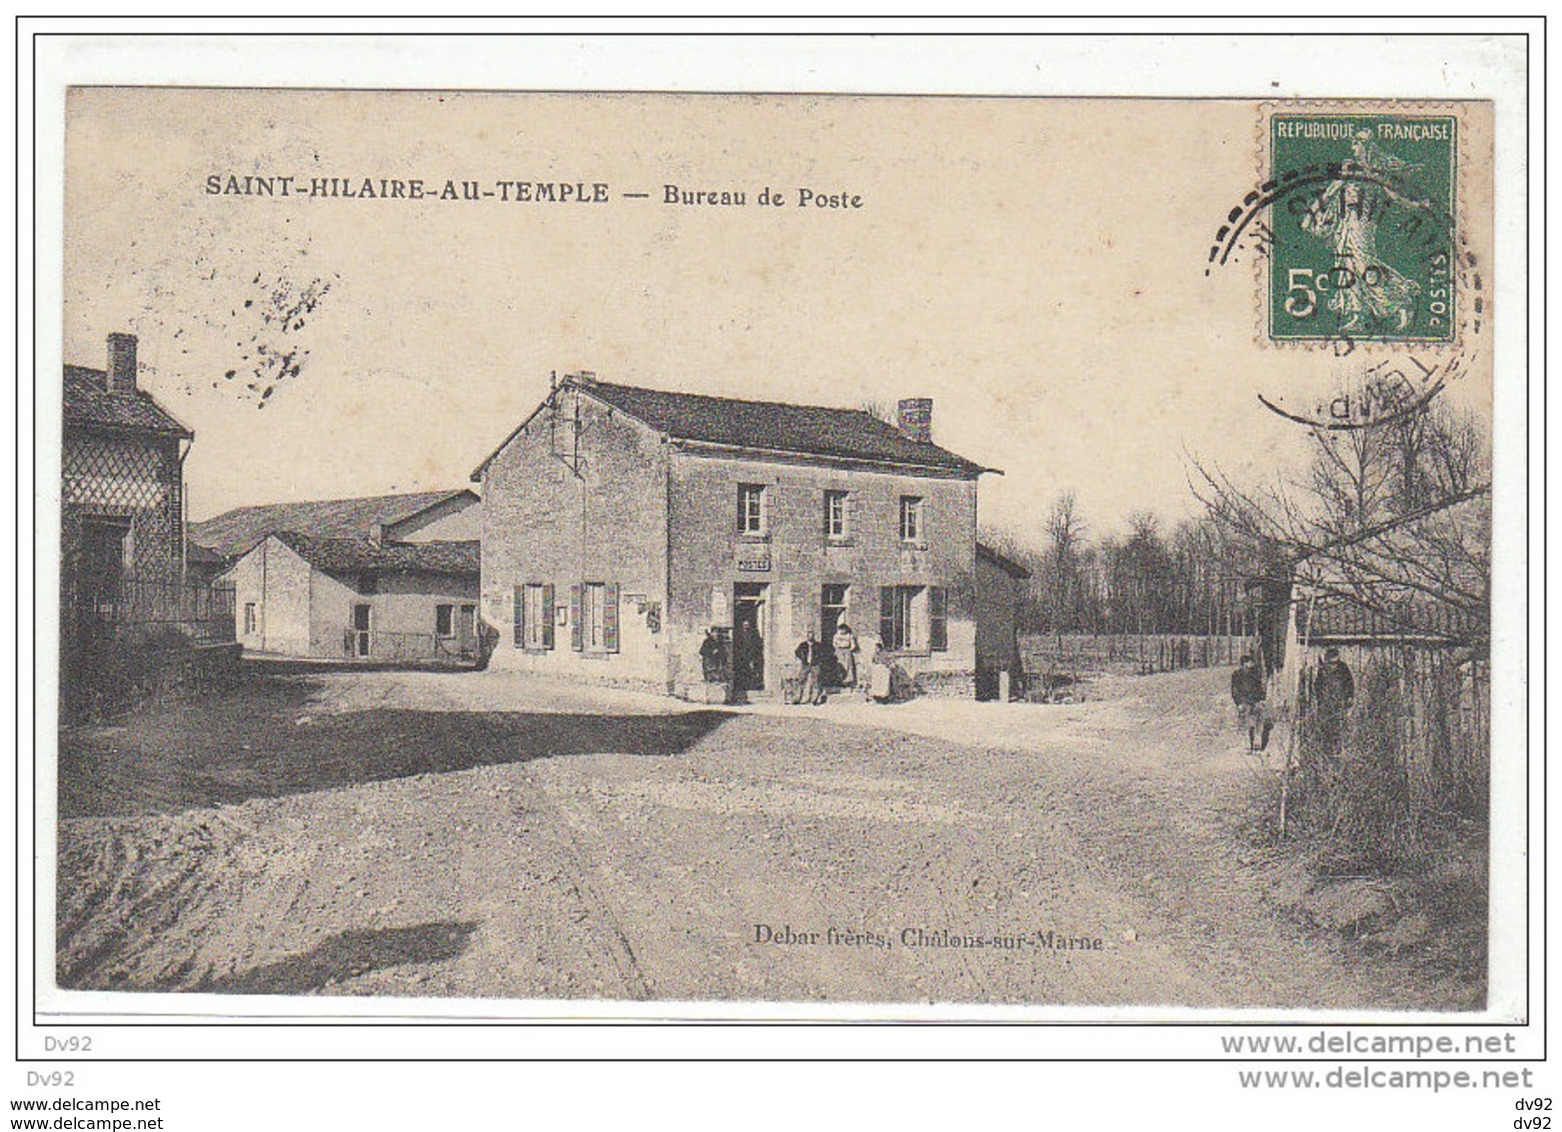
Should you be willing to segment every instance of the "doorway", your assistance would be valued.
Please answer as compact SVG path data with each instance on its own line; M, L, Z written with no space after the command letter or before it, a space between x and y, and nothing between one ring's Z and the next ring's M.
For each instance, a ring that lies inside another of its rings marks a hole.
M371 606L367 604L354 604L353 609L353 626L354 656L361 658L370 657L371 645Z
M764 615L768 585L764 583L735 583L733 621L733 676L734 690L740 692L764 690L765 684Z
M832 647L833 639L838 626L846 620L848 589L846 584L824 584L821 591L821 624L819 640L824 647L826 659L824 667L824 677L828 686L841 687L854 679L855 673L844 672L837 662Z
M81 545L80 588L85 608L95 613L110 614L122 602L130 521L124 518L92 517L83 520Z

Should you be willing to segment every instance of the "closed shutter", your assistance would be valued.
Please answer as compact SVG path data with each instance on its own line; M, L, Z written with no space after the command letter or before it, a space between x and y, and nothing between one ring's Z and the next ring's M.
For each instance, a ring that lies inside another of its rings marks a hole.
M605 652L617 652L619 648L619 587L617 583L608 583L602 587L603 601L603 636L602 645Z
M580 584L573 584L570 588L570 604L569 613L571 628L571 648L577 651L583 650L583 643L581 618L582 608L582 588Z
M515 648L522 648L525 640L524 605L524 587L517 584L514 588L513 600L514 604L513 613L513 644Z
M930 651L948 651L947 625L947 590L942 587L929 587L930 626Z
M895 588L890 586L880 587L880 638L886 650L893 650L901 646L895 639Z
M554 606L555 588L553 584L545 584L542 588L542 618L541 635L542 647L546 650L553 650L555 641L555 634L554 623L555 619Z

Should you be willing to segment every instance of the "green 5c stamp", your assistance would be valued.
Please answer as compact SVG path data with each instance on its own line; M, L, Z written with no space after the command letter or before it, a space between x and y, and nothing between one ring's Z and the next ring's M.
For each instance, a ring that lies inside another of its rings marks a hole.
M1457 235L1454 224L1458 121L1453 116L1385 114L1276 114L1269 120L1270 179L1265 185L1271 204L1267 297L1269 337L1275 341L1450 342L1454 339Z

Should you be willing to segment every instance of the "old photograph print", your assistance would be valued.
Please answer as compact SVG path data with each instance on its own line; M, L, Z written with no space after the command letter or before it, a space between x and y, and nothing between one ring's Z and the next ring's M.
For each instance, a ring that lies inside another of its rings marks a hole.
M1116 1009L1482 1013L1488 1002L1492 553L1492 107L1483 103L602 94L78 87L66 98L55 978L59 991L250 995L667 1003L951 1006Z

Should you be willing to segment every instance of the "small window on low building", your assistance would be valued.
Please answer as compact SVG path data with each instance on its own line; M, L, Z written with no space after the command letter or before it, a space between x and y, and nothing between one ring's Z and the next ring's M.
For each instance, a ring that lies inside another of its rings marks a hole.
M454 636L454 605L440 604L436 606L436 624L435 628L436 636L443 638L448 638Z
M243 632L247 635L254 634L257 630L257 604L252 602L246 602L243 609Z

